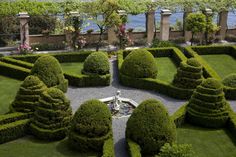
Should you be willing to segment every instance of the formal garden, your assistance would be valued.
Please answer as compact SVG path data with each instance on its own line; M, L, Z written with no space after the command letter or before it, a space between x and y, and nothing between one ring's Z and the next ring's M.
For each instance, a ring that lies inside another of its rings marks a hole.
M190 2L183 0L138 1L128 0L96 0L91 2L71 0L56 2L26 0L0 1L0 129L0 156L9 157L123 157L229 157L236 156L236 30L227 28L227 16L229 11L235 11L236 3L230 0L212 1L194 0ZM128 21L128 14L133 16L144 13L146 17L146 32L133 32L132 28L125 28ZM182 30L174 30L169 22L171 14L180 10L184 11L183 24L178 23ZM156 9L160 11L161 21L155 21ZM90 25L97 25L98 31L88 29ZM219 17L219 23L214 23L216 13ZM175 7L178 2L179 8Z

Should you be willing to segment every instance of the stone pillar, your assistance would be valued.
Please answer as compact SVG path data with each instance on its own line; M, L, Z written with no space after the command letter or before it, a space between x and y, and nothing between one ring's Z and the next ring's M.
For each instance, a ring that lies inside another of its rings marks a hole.
M107 31L108 35L108 43L112 45L116 42L118 42L118 39L115 30L116 32L116 27L114 26L110 27L109 27Z
M227 28L227 23L228 15L228 11L223 11L219 13L218 27L219 25L220 27L220 32L219 30L220 39L223 40L225 39Z
M186 8L184 9L183 22L183 30L185 41L186 42L190 41L191 39L191 34L192 36L191 31L186 31L185 24L186 26L185 21L186 19L189 14L192 13L192 8Z
M161 18L160 33L160 40L164 41L168 41L169 40L170 26L169 18L171 14L171 11L166 9L162 9L164 10L161 10Z
M29 16L27 12L21 12L19 13L20 25L20 33L21 41L21 45L29 45L29 25L28 27Z
M150 44L152 43L155 31L155 11L152 10L152 11L147 12L146 15L146 27L147 43Z

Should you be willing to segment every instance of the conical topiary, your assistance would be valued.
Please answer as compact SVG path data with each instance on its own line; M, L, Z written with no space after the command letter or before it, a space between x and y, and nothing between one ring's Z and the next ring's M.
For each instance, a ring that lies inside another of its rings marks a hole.
M37 106L40 95L47 89L46 85L36 76L31 75L27 76L21 85L13 102L10 106L10 110L13 112L34 112L36 106Z
M70 125L70 129L68 137L69 137L69 142L72 147L82 152L89 151L94 151L101 152L105 141L110 138L111 138L112 134L112 117L109 109L106 104L103 103L98 100L89 100L82 104L78 110L76 112L72 120Z
M70 105L70 101L66 98L64 93L60 90L54 87L50 88L44 92L39 100L39 103L35 111L32 122L30 126L31 128L32 134L36 136L37 138L47 140L57 140L62 139L66 136L66 132L68 128L68 125L71 119L72 114L72 110Z
M66 92L68 87L68 80L65 79L63 73L62 69L58 61L55 57L49 55L46 55L39 57L34 64L34 65L31 71L31 74L36 76L40 79L45 83L47 87L54 87L58 88L64 92Z
M142 153L146 155L153 155L158 154L158 153L162 146L166 143L171 143L171 144L176 141L176 127L174 123L169 116L167 111L162 103L154 99L148 99L150 100L143 101L134 111L129 119L127 123L126 134L126 139L129 139L133 141L138 144L141 148Z
M195 59L193 58L191 58L186 61L181 62L179 68L177 69L177 73L174 78L173 83L174 86L187 89L194 89L202 82L203 78L203 72L201 64Z
M152 54L148 51L144 49L136 49L138 50L134 50L130 53L126 57L123 62L121 68L121 72L126 75L131 77L138 78L156 78L157 76L157 65L155 60Z
M225 99L223 90L223 86L218 80L211 78L207 78L209 79L204 80L195 90L190 100L189 101L187 109L187 120L191 123L206 127L215 127L213 128L221 127L225 125L228 119L229 115L229 109L230 109L229 105Z
M84 73L95 74L104 75L109 73L110 67L109 60L107 56L104 52L95 52L91 54L86 58L86 59L84 63L83 70Z

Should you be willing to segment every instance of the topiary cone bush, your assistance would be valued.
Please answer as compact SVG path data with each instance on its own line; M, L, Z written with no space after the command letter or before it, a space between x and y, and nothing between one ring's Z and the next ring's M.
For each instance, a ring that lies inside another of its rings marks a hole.
M83 69L83 73L88 74L97 74L102 75L109 74L110 67L109 60L107 56L104 52L95 52L91 54L86 58L86 59L84 63Z
M123 63L121 67L121 73L123 73L125 75L136 78L156 78L157 76L157 65L155 60L152 54L148 51L144 49L136 49L138 50L134 50L126 56Z
M191 123L206 127L212 127L214 128L223 127L226 123L228 119L229 115L230 108L229 105L225 99L223 88L222 84L217 80L212 78L209 78L205 80L197 87L188 103L187 112L187 120Z
M27 76L21 85L14 100L10 106L10 110L13 112L34 112L36 106L37 106L40 95L47 89L46 85L36 76L31 75Z
M203 78L203 69L201 64L194 58L190 58L185 62L181 62L179 68L177 69L177 73L174 78L173 83L174 86L186 89L194 89L202 82Z
M66 132L68 128L68 126L72 116L72 110L70 105L70 101L66 98L64 93L60 90L56 88L52 87L53 88L50 88L44 92L39 100L39 102L38 106L37 106L31 123L30 126L32 134L36 136L37 138L45 140L58 140L62 139L66 136Z
M110 111L107 106L107 105L103 103L98 100L90 100L85 102L84 102L76 112L71 122L70 127L69 133L68 138L69 136L69 142L72 147L82 152L90 151L92 150L98 152L102 152L103 146L105 141L110 138L112 137L112 117Z
M68 80L65 79L64 76L62 69L58 61L55 57L49 55L46 55L39 57L34 64L34 65L31 71L31 75L34 75L38 77L45 83L47 87L54 87L58 88L64 92L66 92L68 87Z
M141 147L141 150L142 154L147 155L153 155L158 154L162 146L166 143L172 143L176 141L176 127L174 123L169 116L167 111L162 103L154 99L148 99L150 100L143 101L134 111L128 120L127 124L126 133L126 140L130 139L136 143Z

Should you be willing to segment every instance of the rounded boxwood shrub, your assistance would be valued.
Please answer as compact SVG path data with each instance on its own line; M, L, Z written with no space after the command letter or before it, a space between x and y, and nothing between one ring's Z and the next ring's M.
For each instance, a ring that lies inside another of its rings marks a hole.
M232 73L234 74L231 74L225 77L222 82L223 84L224 85L232 88L236 88L236 73Z
M72 147L82 152L90 151L94 151L101 152L105 141L111 137L112 135L112 117L109 109L106 104L103 103L98 100L91 100L84 102L76 112L71 122L70 127L69 133L68 138L69 136L69 142Z
M149 155L153 155L158 153L163 145L166 143L172 143L176 141L176 127L174 123L169 116L167 111L162 103L154 99L148 99L150 100L143 101L134 111L129 119L127 123L126 134L126 139L129 139L133 141L138 144L141 148L142 154Z
M134 50L126 56L123 63L121 67L121 72L126 75L135 78L156 78L157 74L157 65L155 60L152 54L148 51L144 49L136 49L138 50Z
M66 98L64 93L60 90L56 88L52 87L45 91L40 98L38 106L37 106L33 117L32 122L30 125L31 131L33 135L40 139L49 140L58 140L63 139L66 135L66 131L68 130L68 126L72 117L72 110L70 105L70 101Z
M13 112L34 112L36 106L37 106L40 95L47 89L46 85L36 76L31 75L27 76L21 85L14 100L10 106L10 110Z
M223 86L218 80L211 78L207 78L209 79L204 80L195 90L190 100L189 101L187 109L187 120L191 123L206 127L212 127L214 128L223 127L226 123L228 119L229 115L230 107L226 100L225 99L223 90Z
M62 69L58 61L55 57L48 55L44 55L40 57L39 57L34 64L34 65L31 71L31 75L34 75L38 77L45 83L47 87L54 87L58 88L64 92L66 92L68 87L68 80L65 79L64 76Z
M84 63L83 69L83 73L88 73L95 74L104 75L109 73L110 67L109 61L107 55L106 56L104 52L95 52L91 54L86 58L86 59Z
M203 72L201 64L195 59L194 58L190 58L185 62L181 62L179 68L177 69L177 73L174 78L173 83L174 86L186 89L194 89L202 82L203 78Z

